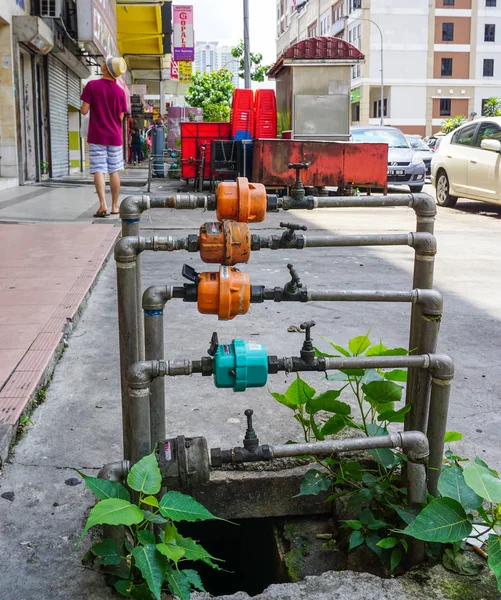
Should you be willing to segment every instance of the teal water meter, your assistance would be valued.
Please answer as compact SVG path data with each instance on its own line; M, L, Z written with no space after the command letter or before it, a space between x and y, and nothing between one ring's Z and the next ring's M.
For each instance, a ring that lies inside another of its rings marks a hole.
M268 356L264 346L257 343L246 343L241 339L234 339L231 344L218 344L216 334L212 340L211 348L214 359L214 377L216 388L233 388L234 392L244 391L248 388L262 387L266 385L268 377Z

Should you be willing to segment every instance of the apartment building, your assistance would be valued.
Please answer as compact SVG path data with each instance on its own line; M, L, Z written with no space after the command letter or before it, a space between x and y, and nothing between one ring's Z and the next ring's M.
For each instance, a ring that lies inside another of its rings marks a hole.
M228 69L233 75L233 83L237 89L239 86L239 61L231 55L232 47L226 46L219 46L218 42L212 41L196 42L195 53L195 72L210 72L224 68Z
M365 64L354 67L352 75L352 123L379 124L381 115L381 62L383 62L383 78L384 88L383 117L384 123L398 127L407 133L427 135L440 129L440 125L445 118L461 114L468 116L482 114L484 101L491 96L501 97L501 0L373 0L277 0L277 56L295 42L316 36L333 36L345 39L359 48L366 57Z

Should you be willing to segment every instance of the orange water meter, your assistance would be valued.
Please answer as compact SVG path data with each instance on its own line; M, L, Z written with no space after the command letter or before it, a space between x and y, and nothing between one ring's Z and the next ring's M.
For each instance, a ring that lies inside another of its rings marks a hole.
M233 265L241 263L247 263L250 257L251 245L251 236L248 224L234 221L226 220L221 223L217 222L209 223L204 224L200 229L199 241L200 255L203 262L208 263L215 263L225 265Z
M227 266L221 266L219 272L206 272L198 275L198 288L197 292L198 300L198 309L201 314L217 314L220 320L232 320L235 316L245 314L248 312L250 306L251 288L249 274L240 272L237 268Z
M216 194L217 196L217 209L216 213L218 221L231 220L247 223L256 223L263 222L266 216L267 204L267 197L264 185L257 183L249 183L247 178L240 177L234 182L223 182L218 185Z

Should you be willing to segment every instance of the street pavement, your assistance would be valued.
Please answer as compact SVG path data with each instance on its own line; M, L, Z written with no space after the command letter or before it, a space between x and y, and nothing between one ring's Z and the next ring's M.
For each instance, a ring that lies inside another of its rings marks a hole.
M72 553L93 499L72 467L94 475L106 463L121 459L121 431L116 294L114 265L112 260L104 267L56 368L44 402L34 411L29 425L0 476L0 570L2 577L0 600L38 600L113 598L99 573L80 565L79 558L91 542L88 535L77 554ZM498 209L461 201L457 209L439 209L436 228L439 250L436 263L436 285L446 299L438 350L454 357L457 371L453 386L448 430L462 431L464 439L453 448L466 456L478 455L495 468L501 468L499 440L501 386L499 292L501 265L498 254L501 221ZM351 337L368 332L375 343L381 338L386 345L405 346L408 340L409 307L401 305L330 303L301 304L270 304L252 306L249 314L228 322L218 322L215 317L200 315L194 305L173 300L165 312L166 358L200 358L206 353L212 332L217 330L221 343L239 337L265 344L270 354L289 357L299 352L303 336L288 329L312 318L317 324L312 333L316 345L328 349L321 335L344 345ZM255 428L262 443L286 442L298 433L287 409L273 400L267 387L236 395L228 390L215 390L210 379L194 376L167 381L167 435L205 435L211 448L240 445L245 429L244 409L254 408ZM250 273L252 284L282 285L288 280L287 263L293 261L305 286L317 288L410 290L414 253L405 247L377 247L255 252L244 270ZM408 232L415 229L414 212L403 208L291 211L284 220L307 225L310 232L350 233ZM182 284L181 269L184 262L200 270L216 270L209 265L202 265L197 254L177 253L144 253L143 258L143 287L154 284ZM204 222L215 218L212 213L164 211L146 213L142 220L143 233L161 235L162 229L177 237L193 232ZM68 217L77 222L92 205L88 189L71 188L78 210L68 203ZM269 233L286 217L283 213L268 216L265 223L251 227L255 233ZM270 378L269 389L282 392L293 379L282 375ZM314 374L306 379L320 391L327 388L327 382ZM70 201L55 191L60 206ZM0 221L3 208L0 195Z

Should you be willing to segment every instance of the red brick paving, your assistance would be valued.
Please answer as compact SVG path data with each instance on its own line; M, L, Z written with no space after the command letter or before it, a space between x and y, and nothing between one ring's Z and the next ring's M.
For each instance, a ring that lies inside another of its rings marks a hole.
M62 339L64 327L69 320L73 319L116 239L119 230L111 225L14 225L0 225L0 329L0 424L15 424L38 385L43 375Z

